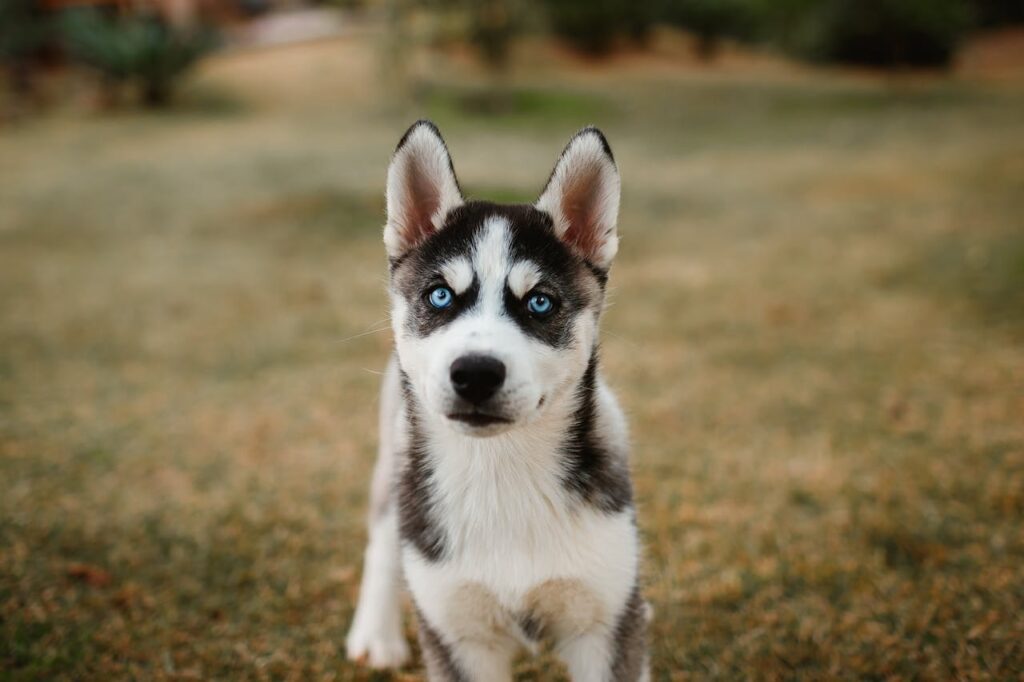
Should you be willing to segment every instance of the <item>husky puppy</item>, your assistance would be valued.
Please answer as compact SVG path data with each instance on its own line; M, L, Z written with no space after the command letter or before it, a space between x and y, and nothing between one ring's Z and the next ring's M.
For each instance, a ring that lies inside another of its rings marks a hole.
M348 657L376 667L400 667L410 654L401 623L400 589L403 577L411 593L429 679L490 682L511 679L512 659L523 648L536 652L540 639L549 639L574 680L619 682L648 679L646 628L649 611L639 592L639 544L629 475L627 431L623 414L601 375L598 360L598 331L609 268L616 252L620 181L609 144L597 128L582 129L568 144L534 205L504 205L464 199L444 140L432 122L419 121L402 136L388 170L384 241L389 260L391 317L397 347L385 375L381 402L379 459L373 476L369 532L359 604L346 642Z

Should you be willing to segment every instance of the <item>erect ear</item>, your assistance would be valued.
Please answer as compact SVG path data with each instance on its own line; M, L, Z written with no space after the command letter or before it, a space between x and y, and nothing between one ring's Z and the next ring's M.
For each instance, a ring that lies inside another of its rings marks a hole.
M448 151L439 131L433 123L422 119L413 124L400 140L388 169L386 196L387 223L385 227L384 240L389 258L398 258L441 227L448 212L464 202Z
M556 234L573 250L599 268L608 269L619 247L616 228L620 197L620 180L611 150L604 136L597 128L588 127L577 133L570 141L562 153L535 207L551 216Z

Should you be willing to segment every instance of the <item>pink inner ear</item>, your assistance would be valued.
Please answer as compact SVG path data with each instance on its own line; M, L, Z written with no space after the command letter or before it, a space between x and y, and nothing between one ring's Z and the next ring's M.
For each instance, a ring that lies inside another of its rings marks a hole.
M432 220L440 205L440 197L436 187L432 184L423 171L416 163L408 163L405 167L407 195L404 209L406 213L404 221L405 239L410 246L416 245L432 233L435 229Z
M562 211L568 226L562 238L587 258L592 258L598 253L601 235L597 234L599 227L595 224L596 204L598 200L600 169L599 164L592 164L566 179L561 205Z

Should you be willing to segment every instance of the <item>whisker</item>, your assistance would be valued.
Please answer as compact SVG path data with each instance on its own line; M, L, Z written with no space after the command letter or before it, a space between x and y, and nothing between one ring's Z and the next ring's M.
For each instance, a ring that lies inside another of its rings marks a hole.
M601 333L603 336L607 336L613 338L626 344L630 347L635 348L640 348L640 344L633 340L624 336L606 330L602 330Z
M383 332L391 329L390 325L382 327L368 330L339 340L335 343L342 344L352 340L373 334Z

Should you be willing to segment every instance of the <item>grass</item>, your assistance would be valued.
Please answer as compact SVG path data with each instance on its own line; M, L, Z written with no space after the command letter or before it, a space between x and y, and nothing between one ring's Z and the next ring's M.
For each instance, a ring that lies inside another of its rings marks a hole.
M1024 241L1024 87L948 80L889 83L830 74L758 75L553 67L543 76L516 76L512 109L489 113L473 105L456 66L427 93L424 107L441 121L463 181L472 195L521 200L535 194L571 131L590 122L606 128L624 174L623 242L602 342L607 372L631 415L640 521L646 544L646 595L656 608L652 636L655 679L1011 679L1024 670ZM0 609L0 677L7 679L387 679L347 665L341 648L359 581L366 493L375 448L376 385L391 343L385 324L382 183L388 155L405 125L425 111L384 95L364 37L295 49L219 58L201 72L195 97L234 102L228 112L188 107L173 115L51 116L0 135ZM561 675L549 656L519 665L520 680Z

